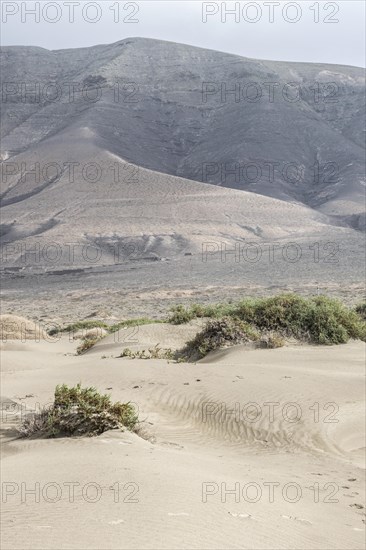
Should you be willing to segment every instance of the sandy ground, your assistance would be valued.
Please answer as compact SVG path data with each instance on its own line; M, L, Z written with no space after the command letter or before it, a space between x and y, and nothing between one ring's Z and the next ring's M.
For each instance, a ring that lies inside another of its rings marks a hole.
M252 350L239 346L213 354L196 364L178 364L161 360L136 360L116 358L120 343L108 339L83 356L74 356L77 342L64 337L56 342L7 342L2 345L3 444L2 481L2 548L7 549L197 549L363 549L365 537L365 484L364 372L365 346L359 342L329 347L295 346L272 350ZM51 440L16 439L14 428L23 412L51 402L56 384L78 382L110 393L115 400L130 400L137 404L142 422L139 434L111 431L94 438L63 438ZM169 341L166 329L140 326L139 345L149 344L155 337ZM184 335L172 329L171 338L175 346Z

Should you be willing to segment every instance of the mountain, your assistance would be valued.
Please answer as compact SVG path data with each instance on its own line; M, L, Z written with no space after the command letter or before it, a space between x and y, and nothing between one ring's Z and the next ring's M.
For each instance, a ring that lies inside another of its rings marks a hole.
M1 122L1 200L2 210L1 243L13 247L12 263L19 265L23 245L58 243L94 243L106 247L135 242L143 253L172 256L188 251L198 252L207 241L223 242L292 239L311 236L352 239L365 227L365 143L363 119L365 100L364 71L357 67L255 60L181 44L141 38L129 38L113 44L79 49L51 51L35 47L3 47L1 54L3 88Z

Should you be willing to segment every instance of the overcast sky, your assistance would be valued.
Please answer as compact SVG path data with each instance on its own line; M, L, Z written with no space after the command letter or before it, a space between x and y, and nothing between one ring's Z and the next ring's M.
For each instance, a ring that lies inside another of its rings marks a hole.
M317 2L313 0L237 2L202 2L198 0L169 0L161 1L147 0L134 2L101 0L94 2L88 0L28 1L11 1L3 0L1 17L2 45L32 45L52 49L73 48L113 42L132 36L149 37L178 42L234 53L248 57L264 59L334 63L365 67L365 2L361 0L349 0ZM227 14L225 19L225 10L236 9L236 14ZM36 11L36 15L29 13L32 9Z

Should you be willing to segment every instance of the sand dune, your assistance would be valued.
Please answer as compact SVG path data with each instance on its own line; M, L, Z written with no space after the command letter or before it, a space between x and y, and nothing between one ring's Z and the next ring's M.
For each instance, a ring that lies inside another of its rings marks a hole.
M64 335L59 341L19 344L16 350L9 341L4 345L2 390L10 404L3 417L3 478L8 492L3 507L3 548L49 548L56 543L65 548L149 548L262 549L267 548L362 549L365 532L364 497L364 463L365 435L362 422L364 410L363 368L365 356L364 344L358 342L325 348L310 346L287 347L276 350L250 350L240 346L214 353L196 364L177 364L159 360L115 359L117 345L109 336L85 356L73 356L77 343ZM111 431L94 438L43 440L14 440L14 431L22 406L30 411L51 401L56 383L80 383L109 392L115 400L130 400L137 404L142 423L138 434ZM156 338L171 345L179 341L179 327L172 327L170 342L164 325L156 325L153 333L151 327L141 327L141 340L147 343ZM39 482L39 501L25 491ZM70 503L69 484L74 482L74 501ZM274 494L272 503L268 487L273 481ZM21 345L27 345L28 354L21 352ZM17 416L11 403L18 404ZM269 403L274 407L271 417Z
M20 340L24 342L28 340L34 340L39 341L47 336L46 332L41 327L39 324L20 316L8 314L0 315L0 341L3 343L9 340Z
M105 337L98 342L86 354L91 355L101 356L104 352L115 356L119 355L123 348L128 348L132 350L139 350L146 349L159 345L159 348L176 350L181 349L187 341L193 338L197 333L203 323L201 319L196 319L187 324L181 325L173 325L166 323L151 324L133 327L125 327L114 333Z

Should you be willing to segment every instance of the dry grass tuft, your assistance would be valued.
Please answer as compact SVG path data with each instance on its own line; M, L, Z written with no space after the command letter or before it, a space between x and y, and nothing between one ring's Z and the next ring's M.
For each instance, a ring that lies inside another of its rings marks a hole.
M32 413L26 416L20 429L20 433L25 437L35 437L79 436L84 435L91 436L98 435L110 429L124 429L135 430L138 423L137 413L131 403L111 402L109 395L101 394L93 387L82 388L80 384L70 388L64 384L56 387L54 401L52 405L38 413Z

